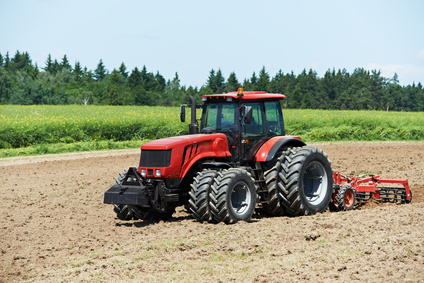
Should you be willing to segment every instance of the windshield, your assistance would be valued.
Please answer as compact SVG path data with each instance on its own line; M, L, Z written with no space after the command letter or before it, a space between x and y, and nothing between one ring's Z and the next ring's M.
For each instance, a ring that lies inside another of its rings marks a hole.
M238 111L236 111L238 104L231 102L220 102L218 103L207 103L204 108L202 120L202 128L210 127L214 128L218 132L222 132L222 130L237 129Z
M284 135L284 124L279 101L269 101L265 102L246 102L243 104L252 108L252 120L249 124L243 125L242 133L249 136L255 135L258 136L267 136ZM238 108L238 104L233 102L215 102L213 103L206 103L204 107L201 128L211 127L217 132L225 133L229 131L236 132L239 113Z

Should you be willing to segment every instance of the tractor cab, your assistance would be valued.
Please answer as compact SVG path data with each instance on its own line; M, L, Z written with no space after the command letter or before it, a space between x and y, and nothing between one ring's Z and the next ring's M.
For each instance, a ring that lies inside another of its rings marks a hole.
M280 94L269 94L265 92L244 92L241 88L240 91L223 94L213 95L206 95L201 98L204 102L200 126L200 132L205 134L216 133L223 133L227 136L229 149L234 160L240 159L245 160L251 159L249 154L253 149L257 149L271 137L285 135L284 123L281 109L280 102L285 96Z

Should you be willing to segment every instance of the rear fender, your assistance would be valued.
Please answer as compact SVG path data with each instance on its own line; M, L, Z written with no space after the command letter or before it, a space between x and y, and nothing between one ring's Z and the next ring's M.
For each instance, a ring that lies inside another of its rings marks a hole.
M270 139L262 145L262 146L257 152L254 158L254 162L269 162L278 157L277 155L283 148L292 147L299 147L307 145L302 141L300 137L296 136L278 136Z

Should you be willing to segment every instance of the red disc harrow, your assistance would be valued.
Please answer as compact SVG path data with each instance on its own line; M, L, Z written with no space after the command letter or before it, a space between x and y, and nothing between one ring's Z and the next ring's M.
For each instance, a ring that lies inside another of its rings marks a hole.
M333 172L334 186L334 190L332 198L332 207L338 210L348 210L353 209L356 202L359 201L366 201L372 198L386 202L391 202L410 203L412 198L412 194L409 188L408 179L403 180L383 179L380 176L367 174L356 177L350 178L343 175L339 172Z

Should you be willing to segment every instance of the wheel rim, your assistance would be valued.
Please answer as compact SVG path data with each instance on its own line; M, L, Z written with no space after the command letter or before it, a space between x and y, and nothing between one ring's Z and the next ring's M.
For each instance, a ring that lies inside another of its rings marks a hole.
M345 206L349 208L350 207L353 205L354 198L353 191L349 189L345 191L344 198L344 202Z
M305 171L303 178L303 190L307 201L312 205L318 205L326 198L326 194L328 183L327 173L322 163L315 161L310 163L309 163Z
M249 208L251 201L250 189L249 186L244 182L240 181L235 184L235 185L232 190L231 195L231 202L230 200L232 210L238 215L241 215L245 213Z

